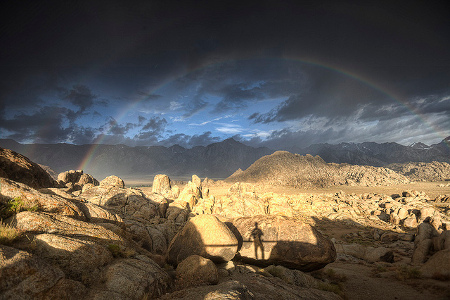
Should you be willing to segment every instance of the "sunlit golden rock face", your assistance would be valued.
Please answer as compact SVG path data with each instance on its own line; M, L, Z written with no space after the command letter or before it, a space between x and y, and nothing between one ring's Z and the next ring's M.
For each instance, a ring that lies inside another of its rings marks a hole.
M169 263L176 265L189 256L195 254L209 258L214 261L222 262L231 260L234 256L238 247L238 242L235 236L225 224L212 215L198 215L187 222L183 229L176 235L170 244L167 255Z

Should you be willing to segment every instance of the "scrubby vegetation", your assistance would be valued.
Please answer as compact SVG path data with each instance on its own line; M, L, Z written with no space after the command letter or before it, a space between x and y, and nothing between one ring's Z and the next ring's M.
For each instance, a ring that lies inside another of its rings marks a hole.
M3 219L9 218L9 217L22 211L37 211L39 206L35 205L31 205L27 203L20 197L16 197L8 201L1 206L0 207L0 217Z
M6 245L10 245L15 239L17 239L20 235L21 234L19 230L9 225L1 223L0 221L0 244Z

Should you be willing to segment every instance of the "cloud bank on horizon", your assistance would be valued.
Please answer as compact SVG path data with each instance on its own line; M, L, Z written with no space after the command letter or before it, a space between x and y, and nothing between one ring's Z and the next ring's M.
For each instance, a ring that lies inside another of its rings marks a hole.
M62 3L49 1L20 5L12 0L2 3L2 18L0 60L0 138L10 138L23 143L63 143L86 144L91 143L170 146L176 144L186 147L205 145L231 137L253 146L265 146L275 149L302 147L315 143L363 142L436 143L450 135L450 34L449 5L446 1L419 4L408 2L361 4L316 1L312 4L299 1L247 1L222 3L179 1L140 1L131 3L124 1Z

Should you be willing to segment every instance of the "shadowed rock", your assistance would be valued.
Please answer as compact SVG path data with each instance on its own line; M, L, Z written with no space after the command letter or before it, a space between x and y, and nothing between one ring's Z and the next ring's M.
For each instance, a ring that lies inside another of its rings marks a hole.
M437 252L422 266L420 270L422 275L426 277L446 277L446 278L450 277L450 249L446 249Z
M191 255L181 262L177 267L176 272L177 278L183 286L189 287L201 284L217 284L219 279L218 270L214 263L210 260L206 258L202 257L198 255Z
M336 259L336 251L332 242L323 236L311 226L294 220L290 218L278 216L255 216L234 219L229 222L236 228L233 232L238 232L237 240L243 245L239 250L239 257L243 260L256 265L263 266L274 264L282 265L286 267L305 271L309 271L319 269L332 262ZM264 255L265 259L256 259L253 238L251 238L251 233L255 226L256 222L263 233L262 239Z
M99 183L92 175L83 173L83 170L70 170L60 173L58 176L58 182L63 185L69 187L73 187L74 190L80 190L82 189L84 185L91 184L95 186L99 186Z
M92 241L63 236L52 234L40 234L35 237L36 247L36 253L58 265L65 273L73 279L80 281L87 284L92 282L99 277L101 267L112 261L113 257L110 251L105 247Z
M26 252L9 247L0 245L0 299L26 299L43 298L42 296L47 294L51 298L53 297L46 292L50 289L60 280L64 277L64 273L56 266L52 266L41 259Z
M149 258L139 255L137 259L123 259L109 265L105 271L103 280L104 284L96 289L92 290L87 299L142 299L145 297L152 299L164 294L169 285L170 281L169 275L164 271L154 262Z
M57 182L43 169L37 164L33 162L26 157L8 149L0 148L0 177L11 179L11 180L23 183L35 189L57 186Z

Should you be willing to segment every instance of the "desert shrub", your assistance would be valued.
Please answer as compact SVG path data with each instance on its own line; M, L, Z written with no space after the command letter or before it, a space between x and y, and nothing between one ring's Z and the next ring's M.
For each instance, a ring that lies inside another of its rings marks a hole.
M395 277L399 280L403 281L403 280L420 278L421 276L420 270L419 269L415 267L410 267L405 265L400 267L395 270Z
M383 273L389 270L388 269L385 265L380 264L376 264L374 268L371 271L372 275L376 277L380 277L380 273Z
M9 225L4 224L0 222L0 244L7 245L11 244L12 242L20 236L20 231L17 229Z
M344 299L347 299L347 297L344 292L342 284L335 284L324 282L319 282L317 289L324 291L331 292L338 295Z
M338 284L346 281L347 277L343 274L337 274L335 270L331 268L327 268L327 269L318 270L318 271L311 272L311 275L317 279L318 279L329 282L334 284Z
M38 207L37 205L31 205L23 201L21 197L16 197L12 199L3 204L0 208L0 217L3 218L7 218L22 211L35 211L39 208Z
M132 249L121 246L117 244L110 244L106 247L108 247L108 249L115 258L127 258L131 257L135 255L135 251Z
M316 278L320 280L317 287L320 290L332 292L338 295L344 299L348 299L347 298L344 291L343 283L348 279L344 274L338 274L335 270L331 268L326 268L328 269L323 269L315 271L309 274Z

